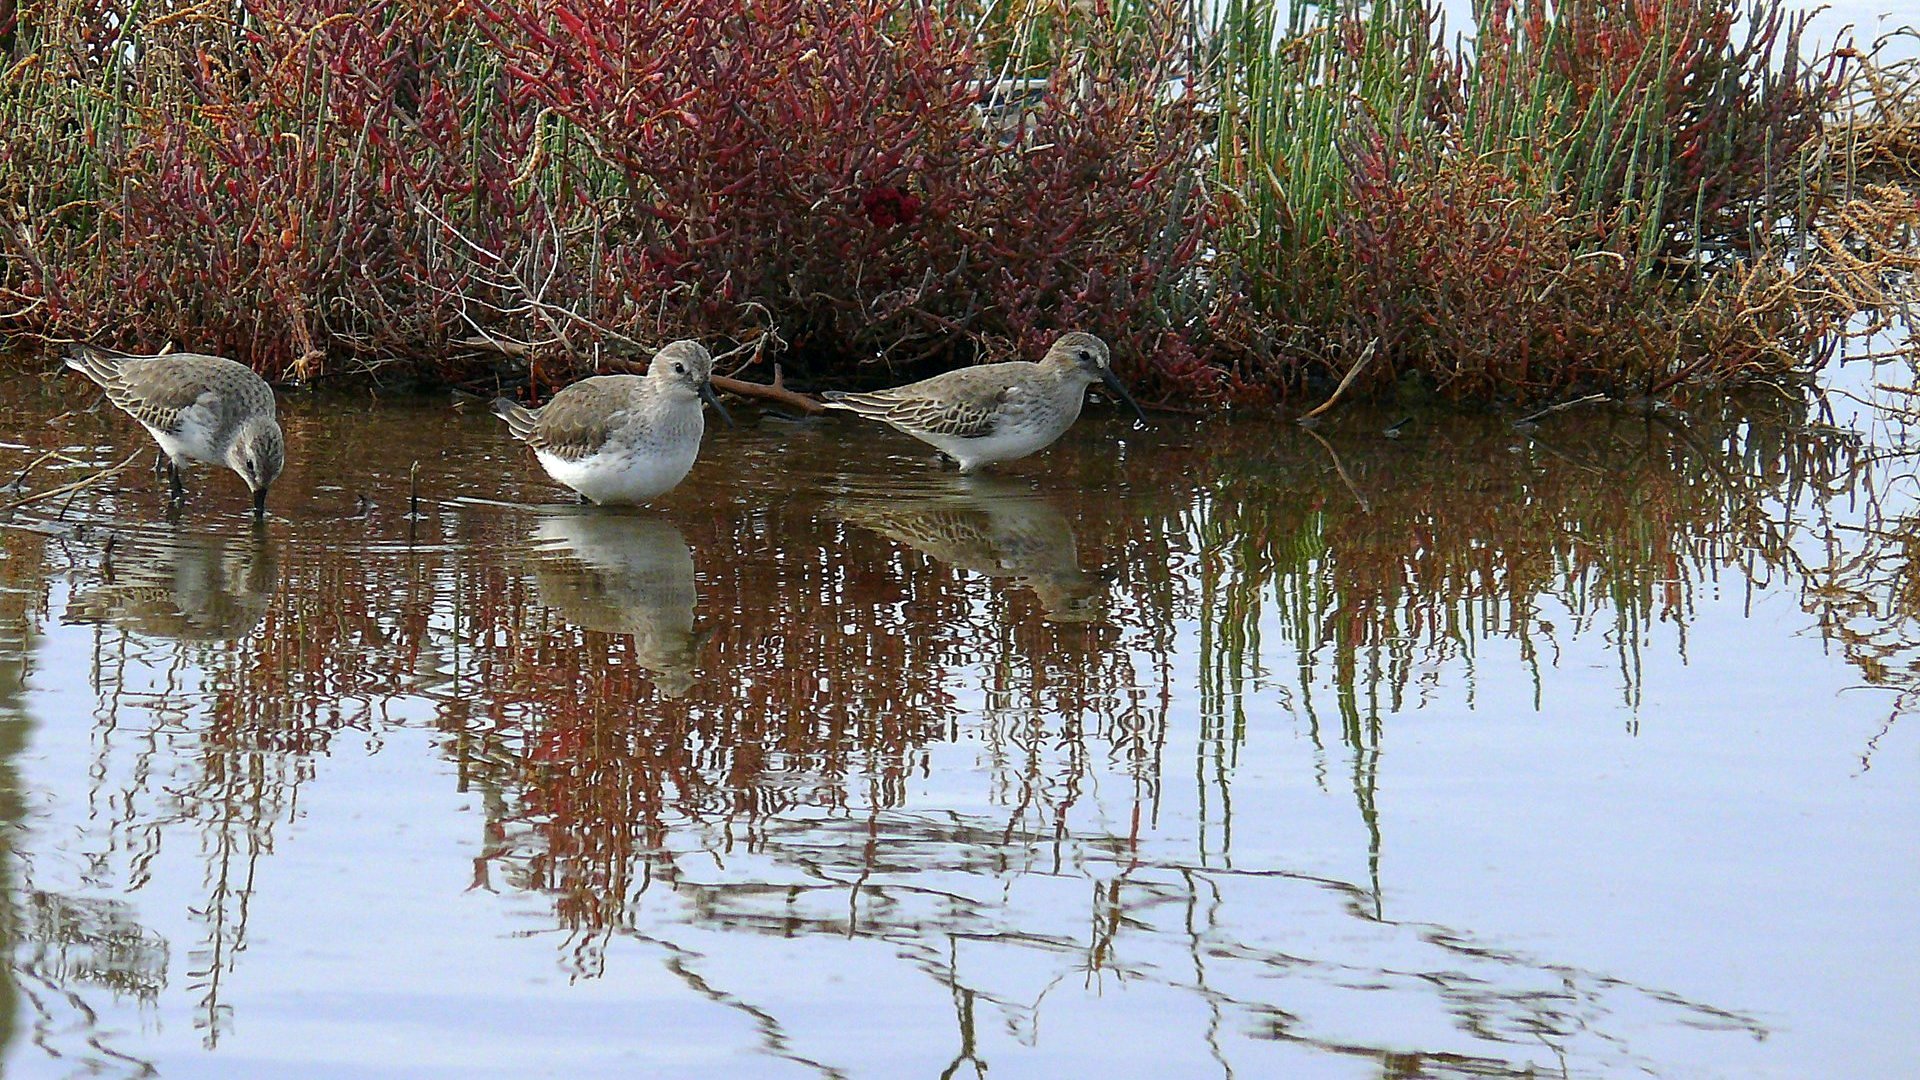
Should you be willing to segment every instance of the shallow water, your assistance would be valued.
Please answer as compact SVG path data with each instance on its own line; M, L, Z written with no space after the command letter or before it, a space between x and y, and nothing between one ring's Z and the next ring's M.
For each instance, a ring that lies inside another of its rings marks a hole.
M1322 428L1162 416L1145 432L1097 408L1057 448L991 478L957 479L905 440L848 419L757 418L711 435L694 476L653 511L618 513L568 506L491 416L431 402L289 401L290 468L257 532L236 478L201 474L176 521L146 472L15 511L0 536L0 811L11 824L0 923L11 940L2 1027L7 1075L547 1074L949 1076L1901 1075L1920 1049L1910 1013L1920 994L1919 748L1913 720L1920 549L1900 530L1913 487L1885 429L1853 439L1775 400L1669 418L1570 411L1527 435L1492 417L1449 417L1343 408ZM5 501L71 481L140 447L131 424L69 381L22 378L0 385L10 415L0 481L56 448ZM415 461L423 514L406 517Z

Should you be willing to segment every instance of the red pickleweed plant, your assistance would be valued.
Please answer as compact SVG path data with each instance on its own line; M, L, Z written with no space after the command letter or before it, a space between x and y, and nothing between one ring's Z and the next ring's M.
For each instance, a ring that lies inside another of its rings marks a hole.
M1154 380L1146 350L1206 333L1205 319L1164 303L1200 246L1207 206L1191 178L1203 137L1191 107L1161 89L1187 62L1178 35L1099 23L1055 60L1033 108L984 108L975 34L938 5L807 0L704 0L670 7L627 0L578 0L542 5L253 0L239 17L196 10L128 22L119 48L72 48L62 60L87 83L113 85L110 145L15 164L68 180L67 212L16 251L6 279L42 332L105 338L137 349L169 341L244 355L268 373L301 376L414 360L447 377L523 357L543 379L565 379L594 364L603 349L677 337L740 338L775 330L800 366L823 373L859 361L957 363L987 348L1036 350L1061 329L1086 328L1113 339L1132 374ZM71 27L112 24L103 10L78 2Z
M1128 344L1171 323L1155 306L1199 245L1204 206L1181 181L1196 162L1202 136L1188 105L1161 100L1161 84L1184 59L1162 35L1118 31L1089 41L1050 72L1043 107L990 116L982 111L981 67L970 30L947 11L927 5L780 0L660 9L604 3L487 11L515 95L584 150L551 170L568 191L599 190L614 200L602 266L618 280L596 292L597 320L647 331L677 324L728 333L747 304L769 313L803 362L957 360L982 339L1033 349L1062 329L1081 326ZM669 37L676 44L669 61L617 62Z

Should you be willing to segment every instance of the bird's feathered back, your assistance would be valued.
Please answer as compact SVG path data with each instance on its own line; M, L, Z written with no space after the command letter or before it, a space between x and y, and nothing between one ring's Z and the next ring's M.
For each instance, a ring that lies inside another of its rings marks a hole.
M594 456L611 440L635 428L662 430L662 419L654 414L666 391L664 381L642 376L619 374L588 377L567 385L537 410L529 410L505 399L495 404L494 412L507 422L513 434L540 452L567 462ZM697 403L688 416L666 420L666 427L686 428L697 436L701 426Z
M1010 396L1017 396L1021 377L1035 365L1014 362L959 369L902 387L866 393L826 392L826 408L840 409L884 422L910 433L923 432L947 437L974 438L991 435Z
M114 355L90 346L77 345L68 349L66 364L103 388L110 402L152 429L175 432L189 411L212 432L228 433L253 417L274 417L275 401L271 387L248 367L228 359L199 353L179 353L154 356Z

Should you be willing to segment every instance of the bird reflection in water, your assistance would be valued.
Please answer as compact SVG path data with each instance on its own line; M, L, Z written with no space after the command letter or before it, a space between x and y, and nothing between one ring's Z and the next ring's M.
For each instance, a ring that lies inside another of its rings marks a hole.
M635 658L652 675L656 688L666 697L679 697L695 683L699 652L712 630L696 630L694 609L697 599L693 554L682 533L665 518L652 514L583 509L559 509L542 515L532 533L534 551L530 562L540 601L571 625L584 630L631 636Z
M137 635L186 641L214 642L242 638L259 626L270 605L278 576L276 545L262 530L243 537L178 533L157 536L136 534L115 542L102 561L97 582L76 591L66 610L65 622L75 624L112 624Z
M885 492L859 492L835 500L828 509L837 517L915 549L942 563L993 578L1009 578L1033 591L1048 622L1095 623L1105 615L1106 574L1080 567L1075 535L1067 517L1055 502L1021 483L978 476L942 478L926 488Z

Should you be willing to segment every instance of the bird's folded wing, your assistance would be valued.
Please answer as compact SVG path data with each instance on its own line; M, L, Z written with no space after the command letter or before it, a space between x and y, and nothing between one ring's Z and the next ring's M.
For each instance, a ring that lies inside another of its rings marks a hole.
M624 426L630 418L630 409L616 406L610 409L601 387L584 387L577 382L538 411L537 421L524 439L527 443L537 449L560 459L570 461L592 456L604 447L610 434Z
M206 381L195 372L162 359L129 359L121 362L116 378L105 387L109 400L150 428L176 434L189 422L212 429L218 427L226 402L220 392L207 386Z
M992 434L1001 421L1011 398L1017 396L1017 387L1004 381L963 377L978 375L977 370L962 369L899 389L869 393L831 395L832 403L907 431L952 438L981 438Z

